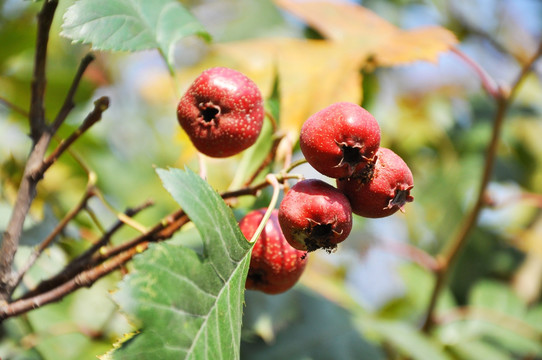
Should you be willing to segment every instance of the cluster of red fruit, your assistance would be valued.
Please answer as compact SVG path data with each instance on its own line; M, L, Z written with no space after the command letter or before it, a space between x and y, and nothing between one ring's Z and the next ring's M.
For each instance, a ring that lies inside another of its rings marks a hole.
M253 247L246 287L272 294L286 291L296 283L305 268L308 253L321 248L330 251L347 238L352 228L352 213L369 218L377 218L391 215L413 199L409 192L413 186L412 174L405 162L394 152L380 146L381 135L378 123L370 113L358 105L340 101L310 116L303 125L300 135L300 148L307 162L323 175L336 179L337 188L321 180L311 179L299 181L285 194L278 211L273 209L270 219ZM234 155L254 144L260 133L265 115L261 93L255 84L243 74L228 68L219 67L206 70L197 78L180 100L177 110L178 121L200 153L215 157L225 157ZM253 236L267 209L259 209L248 213L239 223L242 232L248 240Z

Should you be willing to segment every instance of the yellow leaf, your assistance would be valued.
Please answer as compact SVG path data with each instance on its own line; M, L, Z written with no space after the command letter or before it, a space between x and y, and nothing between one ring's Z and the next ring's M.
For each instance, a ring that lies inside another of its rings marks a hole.
M360 67L362 59L346 47L323 40L302 40L290 39L282 42L278 56L278 65L280 97L280 128L292 136L293 140L296 141L303 122L312 114L335 102L344 101L360 103L362 96Z
M371 11L357 4L323 1L311 1L275 0L277 5L294 14L321 33L324 37L337 42L347 43L371 60L375 65L388 66L405 64L420 60L436 62L439 54L449 49L457 43L456 37L449 31L441 27L434 26L410 30L403 30L395 26Z

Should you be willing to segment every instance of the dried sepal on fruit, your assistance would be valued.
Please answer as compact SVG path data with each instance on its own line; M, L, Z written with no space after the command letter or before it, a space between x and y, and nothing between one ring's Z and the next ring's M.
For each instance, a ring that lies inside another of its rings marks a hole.
M313 251L321 248L330 251L336 250L337 244L347 239L352 227L352 211L348 200L342 193L332 186L320 180L315 179L301 180L289 190L282 201L279 208L279 222L286 239L294 248L302 250Z
M379 218L389 216L399 210L404 211L404 207L408 202L412 202L414 198L410 193L413 186L413 177L409 168L402 158L389 149L381 147L377 152L372 175L369 180L354 176L348 179L337 179L337 186L348 198L351 204L353 213L364 217L373 218Z

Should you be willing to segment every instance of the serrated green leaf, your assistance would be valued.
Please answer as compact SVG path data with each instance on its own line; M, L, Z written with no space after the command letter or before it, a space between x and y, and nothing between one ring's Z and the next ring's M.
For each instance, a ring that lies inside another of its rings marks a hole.
M124 311L133 317L133 321L140 324L140 332L123 342L121 346L102 357L108 359L230 359L239 358L240 337L245 281L249 263L251 246L242 234L231 211L216 192L205 182L191 171L158 169L158 173L164 186L181 206L200 232L204 246L203 255L197 253L192 249L167 243L155 244L144 253L134 258L134 271L121 283L114 297Z
M178 40L189 35L198 35L209 41L210 36L199 22L176 0L79 0L65 12L61 35L71 39L75 42L90 43L93 49L100 50L135 51L157 48L167 60L170 66L172 66L173 47Z

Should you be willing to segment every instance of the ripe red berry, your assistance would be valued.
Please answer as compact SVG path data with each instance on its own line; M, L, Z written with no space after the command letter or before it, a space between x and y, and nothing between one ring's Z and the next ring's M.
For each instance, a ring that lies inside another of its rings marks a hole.
M410 191L413 187L413 177L411 172L407 165L402 158L389 149L381 147L377 153L372 176L369 180L355 177L348 179L337 179L337 186L349 199L354 213L358 215L370 218L378 218L388 216L394 213L399 209L403 210L405 203L413 201L413 196L410 195Z
M311 166L324 175L334 178L344 178L352 176L356 172L361 171L370 160L372 160L380 145L380 129L378 123L370 113L358 105L346 102L339 102L329 106L309 117L302 126L300 137L300 147L306 159Z
M272 294L282 293L291 288L298 280L304 271L307 261L306 252L297 250L291 247L286 240L283 235L278 222L278 210L273 210L271 216L262 232L253 247L248 274L245 285L246 289L259 290L265 293ZM265 208L250 212L239 223L242 232L249 241L254 234L267 210Z
M352 211L348 200L342 193L332 186L320 180L311 179L298 182L287 193L281 203L278 216L281 228L287 241L295 248L301 250L313 251L322 248L328 251L334 250L338 244L346 239L352 229Z
M177 109L177 115L179 123L186 132L194 145L200 152L212 157L226 157L234 155L249 147L257 140L263 124L264 116L264 110L262 96L256 84L240 72L224 67L216 67L206 70L197 77L180 100Z

